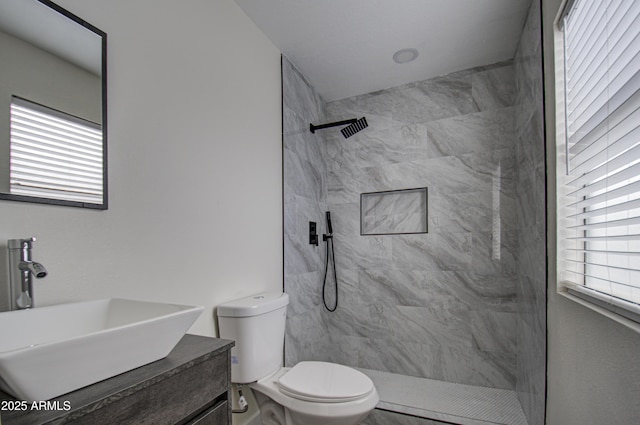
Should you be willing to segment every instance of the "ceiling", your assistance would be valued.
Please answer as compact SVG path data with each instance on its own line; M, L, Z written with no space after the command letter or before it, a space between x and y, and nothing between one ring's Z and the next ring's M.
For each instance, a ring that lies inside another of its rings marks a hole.
M327 102L430 78L471 67L491 64L513 58L531 0L234 0L265 34L297 67ZM397 64L393 59L394 52L405 48L413 48L419 51L417 59L409 63Z

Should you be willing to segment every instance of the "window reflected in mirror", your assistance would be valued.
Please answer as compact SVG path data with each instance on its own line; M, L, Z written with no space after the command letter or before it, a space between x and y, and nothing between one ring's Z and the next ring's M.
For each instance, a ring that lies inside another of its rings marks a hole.
M14 96L11 105L10 160L10 186L9 190L10 194L60 199L100 204L103 198L102 177L102 130L100 125Z

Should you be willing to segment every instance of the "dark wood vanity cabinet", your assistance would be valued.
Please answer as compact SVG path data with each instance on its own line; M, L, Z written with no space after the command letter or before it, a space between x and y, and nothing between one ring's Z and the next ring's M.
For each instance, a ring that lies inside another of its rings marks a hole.
M51 411L29 410L25 412L0 411L2 425L86 424L91 425L140 425L144 424L155 425L231 425L230 366L230 349L233 345L233 341L190 335L186 335L166 358L54 399L62 404L67 401L71 410ZM10 395L0 392L0 400L13 400Z

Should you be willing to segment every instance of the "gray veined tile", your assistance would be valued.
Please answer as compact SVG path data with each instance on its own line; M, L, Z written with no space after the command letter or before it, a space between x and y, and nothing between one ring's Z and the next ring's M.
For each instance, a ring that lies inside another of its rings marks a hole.
M375 338L424 344L432 344L463 345L471 347L471 331L469 322L468 310L461 304L452 299L435 301L433 306L425 307L399 306L376 304L355 304L349 309L340 309L328 316L328 322L333 332L344 335L368 338ZM438 303L449 305L449 309L442 308Z
M316 271L323 270L324 265L323 261L316 251L314 246L308 244L308 237L305 239L301 237L293 237L290 235L285 235L284 254L284 269L285 275L290 276L308 273Z
M516 137L518 141L518 167L526 167L525 170L531 170L544 164L544 147L543 112L539 111L533 111L528 115L517 120L518 126L516 133Z
M309 310L313 309L322 304L321 290L323 275L323 271L317 271L295 275L285 276L284 287L284 291L289 295L290 299L288 310L288 315L296 315L301 314Z
M308 244L309 228L309 222L312 221L317 223L317 230L320 235L325 231L325 212L327 209L327 204L321 199L305 198L307 197L295 196L295 204L297 216L297 226L295 229L295 237ZM311 247L310 255L316 256L317 247Z
M372 117L376 117L376 120L390 120L395 103L395 92L387 90L383 90L377 92L369 93L328 103L326 107L328 117L333 121L337 121L352 118L360 118L361 116Z
M427 304L429 299L436 294L427 283L430 273L419 270L398 270L379 268L373 269L363 269L358 271L354 292L351 297L358 302L367 304L378 303L386 305L407 306L423 306Z
M352 141L351 138L342 142L346 145L346 150L352 151L359 167L366 167L378 165L385 165L414 160L428 158L427 127L423 124L408 124L393 122L389 125L381 128L372 118L369 123L369 127L360 133L360 137Z
M398 373L413 376L426 377L434 379L443 379L442 365L442 353L438 344L426 344L383 338L369 338L359 341L361 347L359 353L359 367L393 373Z
M378 171L378 167L360 168L350 165L346 160L344 164L340 164L339 168L331 167L328 172L328 202L331 204L338 204L359 202L361 193L378 191L380 187L385 187L384 174Z
M483 274L500 274L515 273L515 260L516 236L514 232L500 232L496 233L488 232L473 232L472 255L472 267L469 269Z
M308 128L308 123L302 123L297 117L293 117L297 124L305 127L296 131L292 131L283 135L283 144L284 148L294 153L299 159L310 163L312 167L321 170L321 175L326 175L327 164L325 159L326 155L327 146L324 135L316 133L315 135L310 132Z
M303 128L303 121L296 115L294 111L287 106L283 106L283 137L285 140L294 140L295 137L304 135L305 131L308 131L308 128Z
M284 206L283 210L284 226L284 233L291 235L296 234L298 229L299 217L298 218L296 203L297 205L297 196L288 187L286 181L284 184L283 198Z
M330 332L328 336L332 349L329 357L329 361L339 364L351 367L360 367L361 360L359 355L367 344L368 338L349 336L347 336Z
M527 309L524 314L520 313L524 320L517 321L517 333L518 355L532 359L531 363L527 362L526 363L537 365L541 358L544 363L546 346L539 341L544 341L546 332L544 325L539 318L539 310Z
M541 54L539 43L531 52L517 56L514 63L516 74L516 91L517 95L515 104L523 108L524 111L529 111L541 108L543 96L543 79L541 65ZM527 35L523 34L523 40Z
M428 214L429 224L429 233L462 232L467 232L476 231L480 229L490 229L492 223L494 199L494 193L489 191L461 193L442 193L437 190L431 190L429 196Z
M303 120L313 122L321 118L324 113L320 109L317 100L319 97L304 77L287 58L283 58L283 97L284 105L291 109L295 114Z
M362 199L362 212L364 216L371 216L382 215L389 216L406 213L417 212L422 212L425 208L427 192L418 190L420 191L401 191L381 193L373 193L369 194Z
M509 197L515 197L515 182L514 153L514 149L498 149L493 151L473 154L463 154L456 157L464 168L471 175L475 177L477 191L489 191L493 192L497 191L502 193Z
M319 338L293 339L288 334L285 338L285 366L289 367L293 366L301 361L311 360L318 361L330 361L330 357L332 350L332 348L327 338Z
M344 237L355 238L359 236L360 232L360 225L359 221L360 213L359 198L354 201L355 202L334 204L330 205L332 224L333 222L333 231L337 238L341 239Z
M371 235L376 234L404 234L427 233L427 218L426 209L422 208L423 212L376 215L363 216L363 233Z
M471 75L453 74L450 75L422 81L391 89L390 92L395 95L392 117L399 121L414 123L423 123L454 116L468 114L478 110L473 101L471 90Z
M338 282L339 308L350 309L355 305L363 303L367 303L367 291L362 289L358 284L358 270L341 269L336 271ZM317 291L319 297L321 295L321 287L324 273L323 271ZM333 272L329 271L329 276L328 278L332 284L334 280ZM340 255L340 253L336 253L336 255Z
M507 231L516 231L517 227L516 220L515 198L507 194L508 188L501 187L504 191L495 190L482 192L475 192L459 194L452 194L447 196L441 195L438 199L434 198L431 204L435 215L434 220L441 225L437 228L435 224L431 227L433 232L452 231L474 231L489 232L496 234Z
M434 189L449 193L463 193L490 189L492 183L491 176L483 170L477 171L469 161L465 162L460 158L453 156L444 157L400 163L381 167L370 167L362 171L364 176L368 176L370 183L368 187L374 188L368 192L391 190L396 190L423 187L428 187L430 191Z
M393 237L392 247L393 251L393 268L407 268L417 270L454 270L469 271L472 266L472 238L470 233L435 233L422 235L398 235Z
M449 304L454 308L448 310L436 305L427 307L395 306L380 305L370 306L368 318L371 328L366 336L373 338L386 339L390 341L424 344L433 346L446 345L456 345L471 346L471 333L468 321L468 312L455 304L455 300L450 299L442 301Z
M473 310L471 314L472 332L475 346L481 351L504 353L516 353L516 329L517 315L516 313Z
M516 219L519 227L523 228L537 225L544 226L544 214L545 202L543 201L544 197L544 190L532 185L527 186L517 185L517 200L518 204L517 217ZM528 181L534 182L537 178L534 176Z
M339 269L345 269L356 270L362 268L369 268L383 265L390 266L392 258L392 243L387 237L371 236L352 238L343 238L338 235L334 235L334 244L336 252L336 263Z
M427 123L429 151L429 157L456 155L468 153L477 153L490 152L497 149L513 148L515 135L513 111L512 107L490 110L464 115L460 115Z
M287 315L286 331L285 336L285 361L287 365L292 365L303 360L311 360L328 361L331 349L329 342L326 324L321 320L323 307L319 306L299 314L291 314Z
M540 56L541 43L540 30L540 5L536 2L531 2L531 4L529 12L516 54L516 61L523 57Z
M395 339L430 344L436 344L450 346L471 346L471 329L469 311L464 304L452 297L432 297L424 307L400 306L396 307L399 316L398 325L405 326L401 329L394 329Z
M494 353L482 352L474 348L463 347L443 346L444 381L458 383L507 389L514 389L515 383L515 355Z
M522 231L518 233L519 240L518 242L519 248L516 253L516 257L517 269L519 276L529 278L536 283L545 279L545 268L539 266L545 262L546 253L546 249L544 237L544 226L524 226Z
M474 101L480 110L488 110L501 108L514 105L515 95L515 72L512 64L495 68L473 74L472 79L472 93Z
M500 312L515 312L517 307L516 302L516 276L507 274L479 274L475 272L459 272L443 271L430 275L427 283L430 292L436 290L454 296L470 309Z
M324 306L318 305L299 314L287 314L287 333L290 338L295 338L295 335L302 335L304 334L310 339L324 338L327 333L327 324L320 320Z
M325 176L322 168L314 164L314 162L301 158L290 150L285 148L284 151L284 175L285 181L294 194L304 197L311 197L315 199L320 199L323 197Z

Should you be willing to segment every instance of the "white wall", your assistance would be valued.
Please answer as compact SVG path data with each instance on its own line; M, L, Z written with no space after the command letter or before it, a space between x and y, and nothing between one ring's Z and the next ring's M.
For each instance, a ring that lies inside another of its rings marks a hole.
M57 0L60 5L108 33L108 81L109 211L98 211L0 201L0 244L6 249L6 239L35 235L34 258L47 266L50 276L35 282L36 302L41 305L101 297L121 297L201 305L207 308L190 332L215 336L213 308L221 302L263 290L282 289L281 104L280 79L280 53L231 0L111 0Z
M555 110L553 66L553 24L562 0L543 0L543 13L547 142L549 188L548 192L549 224L548 228L550 269L548 293L548 320L547 425L560 425L640 424L640 335L624 326L556 293L555 259L555 191L553 185L555 177Z

